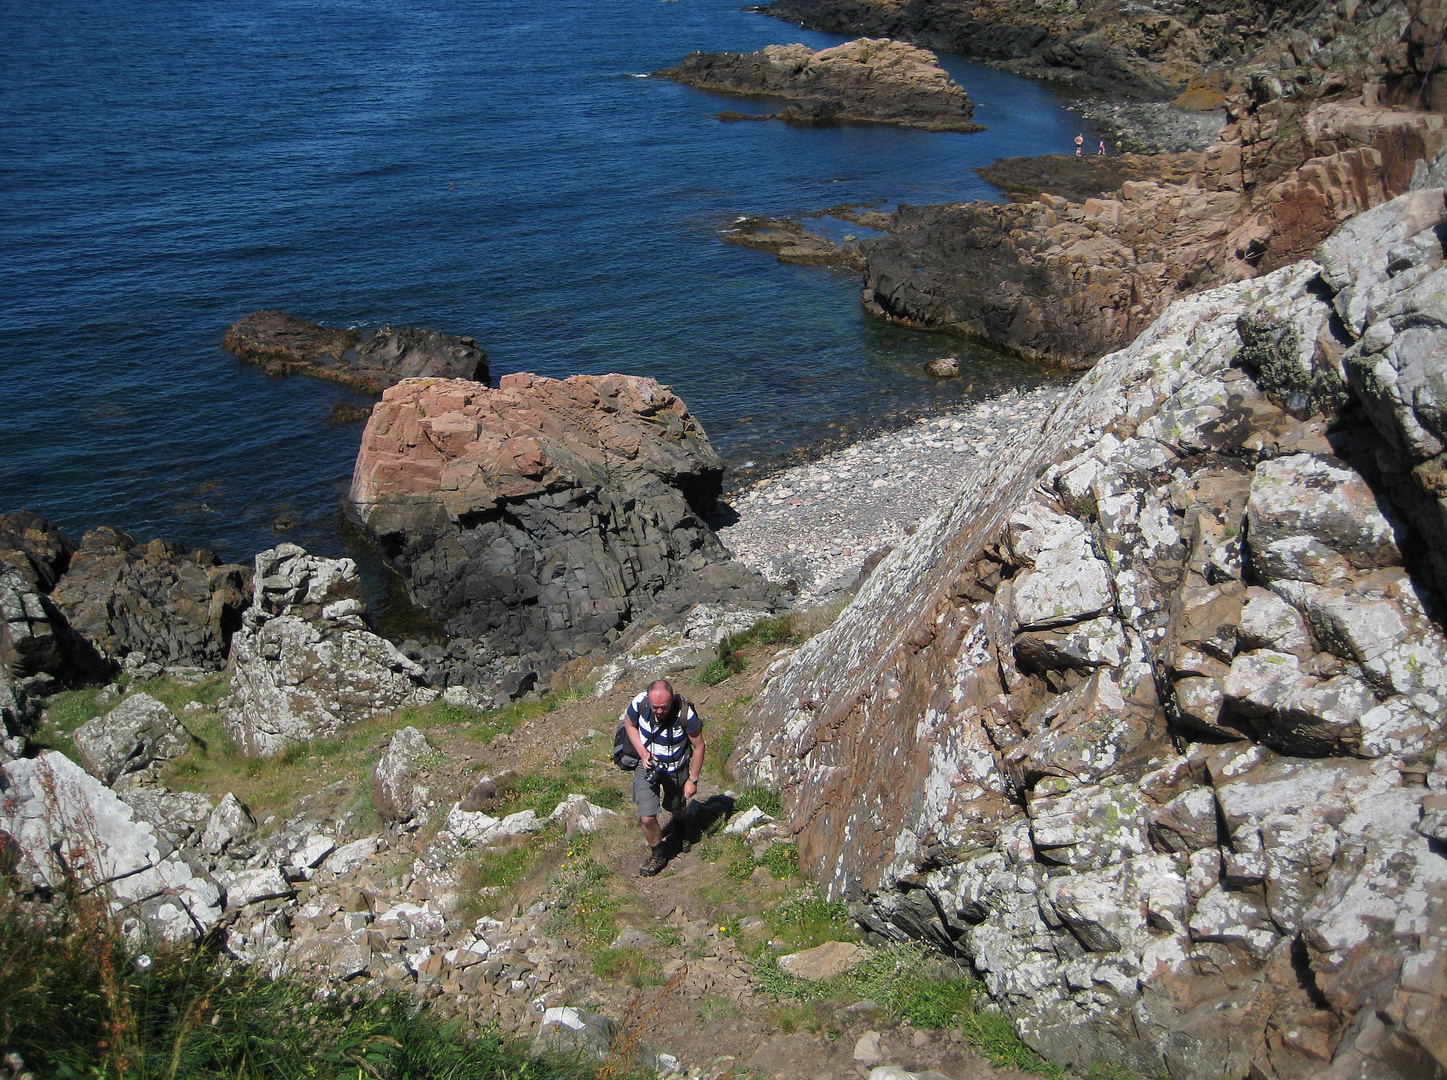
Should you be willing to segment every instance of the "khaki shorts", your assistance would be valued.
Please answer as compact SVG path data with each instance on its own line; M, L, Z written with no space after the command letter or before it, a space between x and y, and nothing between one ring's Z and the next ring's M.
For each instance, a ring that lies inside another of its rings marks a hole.
M674 814L682 813L686 807L686 801L683 795L683 785L687 775L682 769L676 774L667 774L657 790L650 787L645 780L645 770L641 766L633 771L633 786L632 793L640 817L656 817L663 808Z

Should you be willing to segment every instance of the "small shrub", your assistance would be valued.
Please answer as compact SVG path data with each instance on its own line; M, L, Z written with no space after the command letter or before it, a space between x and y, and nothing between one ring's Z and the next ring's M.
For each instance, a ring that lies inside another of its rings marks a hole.
M742 672L745 668L745 664L742 658L736 653L731 653L726 656L722 656L712 661L702 669L699 675L699 681L710 686L716 686L735 674Z

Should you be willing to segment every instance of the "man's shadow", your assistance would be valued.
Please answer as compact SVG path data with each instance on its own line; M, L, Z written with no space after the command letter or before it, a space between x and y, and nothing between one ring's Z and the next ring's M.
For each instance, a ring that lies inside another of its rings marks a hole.
M697 800L689 802L687 816L687 838L690 843L697 843L710 834L714 825L720 821L725 820L733 813L735 802L733 797L720 793L701 801ZM679 838L675 838L676 848Z

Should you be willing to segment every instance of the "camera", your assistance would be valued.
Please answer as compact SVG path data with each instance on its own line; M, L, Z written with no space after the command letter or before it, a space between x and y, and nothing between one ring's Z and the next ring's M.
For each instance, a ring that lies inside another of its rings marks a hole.
M644 776L646 783L651 787L659 787L667 775L667 771L663 764L654 760L645 769Z

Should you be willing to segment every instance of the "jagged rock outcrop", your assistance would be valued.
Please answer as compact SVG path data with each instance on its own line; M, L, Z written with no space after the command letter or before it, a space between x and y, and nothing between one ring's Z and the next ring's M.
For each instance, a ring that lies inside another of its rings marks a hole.
M338 381L375 394L403 379L415 377L461 378L486 383L489 376L489 358L475 340L423 328L383 326L369 332L321 326L277 310L264 310L251 313L229 326L224 345L240 359L259 365L270 375L307 374Z
M217 704L225 730L246 756L273 756L293 744L331 737L351 723L407 705L434 701L438 693L425 685L423 671L386 640L367 629L361 586L354 561L312 557L295 544L284 544L256 555L253 601L232 641L232 691Z
M118 530L102 526L85 534L49 597L68 625L112 665L137 652L151 663L165 667L217 671L225 665L232 634L238 628L251 591L250 571L244 566L221 563L213 553L200 549L189 552L158 539L142 544Z
M20 879L31 889L50 894L64 892L70 882L84 893L99 894L118 920L123 933L138 945L152 939L168 945L192 941L215 925L222 916L221 893L213 879L162 837L111 790L59 753L49 752L37 757L0 764L0 829L8 835Z
M733 563L703 519L720 489L721 462L683 402L654 380L620 375L576 376L562 381L519 373L504 377L496 390L461 381L413 380L388 390L365 428L349 497L348 512L372 535L403 576L409 595L454 637L472 639L475 665L494 657L526 673L613 639L644 609L671 614L706 598L764 604L772 596L760 578Z
M966 54L1011 71L1091 90L1177 100L1183 108L1199 109L1213 105L1242 69L1263 62L1282 69L1292 81L1306 87L1337 86L1355 94L1373 71L1384 102L1402 104L1447 94L1441 75L1443 59L1435 54L1441 28L1441 7L1435 3L1380 1L1342 6L1301 2L1228 4L1215 0L1187 8L1176 5L1128 5L1092 0L1067 5L1023 7L1003 0L776 0L760 10L811 29L896 38L947 51Z
M1238 33L1259 18L1258 65L1214 84L1229 121L1219 142L1198 156L1190 175L1181 176L1179 156L1159 156L1156 177L1131 179L1109 193L1081 194L1079 182L1063 185L1032 167L1017 191L1040 196L1011 205L987 203L902 208L869 224L891 234L852 245L825 242L797 223L758 219L725 236L729 241L774 251L781 260L866 267L862 303L881 318L963 334L1045 364L1079 371L1135 338L1176 297L1264 273L1309 256L1317 244L1345 219L1407 189L1417 161L1432 158L1447 141L1447 121L1435 104L1442 73L1440 50L1425 46L1447 22L1447 9L1433 0L1404 8L1383 4L1338 10L1241 14ZM983 4L844 2L806 5L813 17L909 24L922 37L954 21L1005 17ZM1101 10L1091 32L1135 17ZM1008 181L1022 170L995 167L996 178ZM1030 24L1039 15L1009 15L1009 24ZM1113 161L1085 167L1079 173L1120 168ZM1107 34L1098 41L1120 45L1132 38ZM1204 11L1192 15L1221 30Z
M28 737L33 734L40 720L41 712L39 702L32 700L23 688L19 687L4 666L0 664L0 761L24 755Z
M923 937L969 959L1029 1043L1057 1062L1117 1061L1144 1073L1186 1078L1424 1076L1447 1068L1447 864L1437 839L1447 775L1447 643L1417 503L1396 497L1411 432L1433 433L1442 360L1429 340L1407 339L1392 362L1372 345L1443 325L1413 290L1442 268L1443 188L1413 192L1353 221L1311 261L1175 302L1132 346L1102 359L1057 411L1035 446L971 479L950 503L886 558L833 627L801 648L764 687L733 767L743 782L778 785L804 864L880 935ZM1358 324L1340 314L1376 288Z
M0 516L0 659L27 692L45 694L65 685L105 680L125 662L130 669L188 675L217 670L225 664L230 638L250 597L249 569L223 564L209 551L186 552L157 539L142 545L121 531L105 527L88 532L78 545L42 516L27 511Z
M1239 102L1239 117L1227 141L1200 156L1195 176L1186 183L1127 181L1114 195L1075 202L1047 193L1028 203L901 207L890 226L891 235L859 244L867 266L862 300L870 312L909 324L943 328L999 345L1036 362L1074 369L1087 368L1102 354L1132 341L1174 298L1214 285L1252 277L1303 258L1343 220L1404 190L1412 175L1400 148L1414 145L1429 157L1443 147L1447 117L1337 104L1306 109L1280 97L1281 86L1262 82Z
M78 545L57 526L39 514L26 510L0 516L0 667L20 683L15 690L24 695L28 686L40 694L51 691L54 680L104 674L105 663L78 636L72 633L48 596L68 566Z
M677 66L653 73L703 90L742 95L760 95L787 99L792 103L771 116L788 122L803 125L880 123L933 131L971 132L985 130L971 119L974 108L967 95L938 64L937 57L928 50L891 40L863 38L816 52L801 44L768 46L752 54L692 52Z

